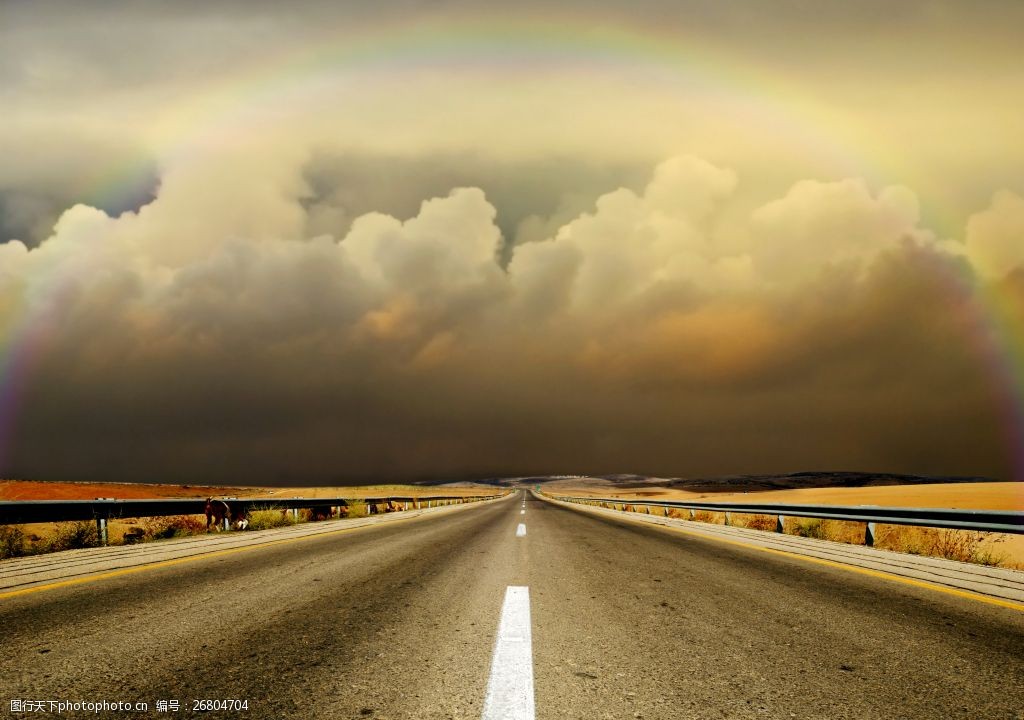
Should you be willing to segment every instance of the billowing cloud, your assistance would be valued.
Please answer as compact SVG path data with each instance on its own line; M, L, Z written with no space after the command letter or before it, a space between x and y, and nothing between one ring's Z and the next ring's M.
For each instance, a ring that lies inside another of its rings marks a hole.
M723 255L711 236L712 216L717 206L732 193L736 184L735 173L694 157L678 157L660 164L642 194L623 188L597 198L594 212L586 213L560 227L552 240L519 245L508 268L513 281L547 294L549 285L562 285L568 289L564 299L587 313L637 300L658 288L683 283L718 287L746 269L746 260ZM564 270L561 276L552 272L552 266ZM543 281L531 277L531 273L542 273Z
M1006 190L995 193L989 208L971 216L968 222L966 234L966 252L972 263L981 273L991 278L998 278L1013 270L1024 267L1024 197Z
M802 181L793 186L786 195L759 208L752 215L754 245L751 249L754 262L763 275L779 282L805 279L830 264L859 273L880 251L891 248L905 239L921 239L924 234L917 226L920 218L917 198L908 188L896 186L883 188L877 195L872 195L864 181L851 179L835 182Z
M378 211L355 216L340 233L310 232L312 215L302 153L261 159L257 173L248 156L227 152L209 167L187 165L168 171L154 202L116 217L82 204L66 210L41 245L0 244L0 311L6 326L34 317L36 359L23 379L23 402L5 472L39 476L297 482L549 472L647 471L659 474L787 470L828 467L1006 475L1012 471L1000 440L998 394L970 335L978 309L969 295L953 293L936 268L974 260L973 249L1012 233L1014 198L999 200L968 228L966 256L950 253L922 226L912 191L899 187L871 191L863 181L799 182L780 198L760 203L738 227L726 223L742 176L698 158L680 155L657 165L640 190L613 189L546 237L515 245L506 266L496 208L481 189L466 186L426 200L405 220Z

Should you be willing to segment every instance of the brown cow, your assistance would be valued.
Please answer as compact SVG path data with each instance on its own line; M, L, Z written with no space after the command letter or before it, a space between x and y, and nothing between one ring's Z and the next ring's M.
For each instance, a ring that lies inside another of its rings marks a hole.
M209 533L212 525L216 526L218 532L223 526L226 518L230 523L231 514L230 507L225 501L208 497L205 504L206 528Z
M334 515L334 511L333 507L325 506L317 506L309 509L309 521L321 521L331 519Z
M235 529L242 530L246 529L249 523L247 514L241 506L237 505L233 508L227 501L207 497L205 509L207 533L210 531L211 525L215 525L218 531L224 526L226 520L229 526L233 525Z

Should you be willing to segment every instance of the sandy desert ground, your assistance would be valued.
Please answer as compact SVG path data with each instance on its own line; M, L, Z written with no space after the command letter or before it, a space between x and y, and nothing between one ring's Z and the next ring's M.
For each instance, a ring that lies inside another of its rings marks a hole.
M472 495L494 490L485 486L458 486L377 485L355 486L271 488L266 487L144 484L130 483L101 483L46 481L4 480L0 482L0 500L61 500L107 498L125 499L211 497L345 497L360 498L387 495L404 495L418 497L429 495Z
M702 499L726 502L766 502L815 504L900 506L1024 510L1024 482L1009 482L950 483L842 488L801 488L741 493L720 493L698 492L667 488L618 488L605 484L582 481L576 484L566 481L548 487L553 491L592 496L657 499L698 500Z

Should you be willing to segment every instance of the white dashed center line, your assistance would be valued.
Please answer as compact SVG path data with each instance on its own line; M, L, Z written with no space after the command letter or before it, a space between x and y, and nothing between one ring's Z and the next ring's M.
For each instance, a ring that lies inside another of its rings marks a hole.
M521 510L521 515L525 515L525 510Z
M532 647L529 590L526 586L508 586L506 592L501 612L484 706L481 720L533 720L535 716L532 662Z
M519 523L516 532L516 537L524 537L526 534L526 527L524 523Z

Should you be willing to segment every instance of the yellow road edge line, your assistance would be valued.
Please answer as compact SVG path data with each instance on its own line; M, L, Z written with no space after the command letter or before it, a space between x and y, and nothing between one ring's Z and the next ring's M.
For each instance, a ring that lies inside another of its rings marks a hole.
M247 545L177 558L153 562L91 575L9 591L0 592L0 600L58 588L84 584L145 571L259 549L348 532L352 532L384 524L382 523L374 523L353 527L341 528L289 538L284 538L256 544ZM400 519L406 521L422 518L422 514L414 517ZM471 507L474 503L466 503L454 507Z
M621 517L615 514L614 518L650 527L656 527L687 535L708 539L713 541L761 551L794 559L844 570L868 576L921 588L1010 609L1024 613L1024 603L998 598L970 591L953 588L926 581L850 564L757 545L750 543L716 536L712 533L707 533L649 521L637 518ZM575 510L576 503L559 503ZM589 506L578 506L582 510L600 510Z

